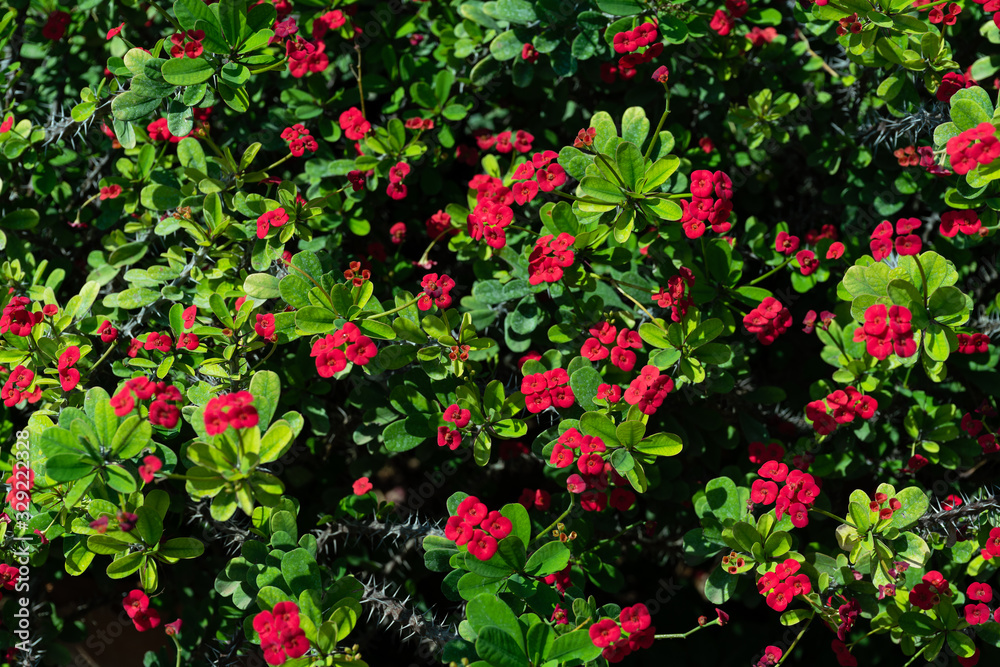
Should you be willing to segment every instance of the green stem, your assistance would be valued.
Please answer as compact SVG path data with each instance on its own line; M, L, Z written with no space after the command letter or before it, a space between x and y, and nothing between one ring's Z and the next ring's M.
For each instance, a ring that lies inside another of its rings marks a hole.
M809 618L805 625L793 642L785 652L782 657L778 662L775 667L779 667L792 653L794 649L810 626L812 621L815 616Z
M665 93L665 109L652 135L652 138L649 146L644 156L645 159L649 159L661 129L664 124L669 112L670 96L669 89L664 83Z
M387 311L382 312L367 316L365 319L369 320L387 316L405 309L419 301L420 296L418 296L413 298L413 299L402 305Z
M551 525L539 532L539 534L531 541L534 542L540 539L548 533L570 513L575 501L575 496L571 494L570 497L570 504L562 514L558 517L555 520Z
M149 0L148 4L155 9L174 27L177 32L183 32L182 28L176 19L168 14L155 0Z
M175 635L171 635L172 640L173 639L177 653L176 663L176 667L181 667L181 648L180 644Z
M275 341L266 355L256 364L251 368L251 372L255 371L262 365L272 356L278 345L279 344Z
M922 282L923 304L926 310L928 303L928 286L925 272L919 260L916 256L912 256L917 266L921 276Z
M615 170L613 166L609 162L607 158L602 154L598 152L594 155L600 159L614 176L622 188L628 189L626 185L622 179Z
M824 515L840 522L856 528L852 522L842 517L840 517L824 510L813 507L810 507L809 511Z
M791 263L794 257L788 257L784 262L770 271L749 282L746 286L751 286L756 284L764 280Z
M263 171L267 172L268 171L275 168L289 159L294 156L290 153L264 169Z
M721 625L721 619L717 618L712 621L698 626L684 633L666 634L660 634L654 635L654 639L682 639L687 637L694 633L706 628L717 625Z
M925 645L916 653L914 655L907 663L905 663L904 667L907 667L913 663L924 651L930 645Z
M115 347L114 341L112 341L108 348L100 358L94 363L81 383L85 385L96 369L104 363Z

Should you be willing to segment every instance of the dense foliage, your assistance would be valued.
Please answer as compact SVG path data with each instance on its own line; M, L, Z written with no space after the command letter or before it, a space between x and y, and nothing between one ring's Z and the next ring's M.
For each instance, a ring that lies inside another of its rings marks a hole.
M660 2L656 0L397 0L346 5L334 0L184 1L12 0L0 12L0 252L0 369L5 506L0 517L0 661L17 664L273 665L456 664L502 667L626 664L990 664L1000 653L998 460L998 280L1000 3L896 0Z

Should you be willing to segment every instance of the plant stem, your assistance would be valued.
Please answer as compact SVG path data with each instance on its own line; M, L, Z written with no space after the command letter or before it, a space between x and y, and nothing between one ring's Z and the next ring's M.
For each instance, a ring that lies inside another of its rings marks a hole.
M665 84L665 108L654 131L648 148L643 158L649 159L655 144L658 138L658 135L669 113L670 94L669 89Z
M531 542L535 542L547 534L570 513L575 501L575 496L571 495L570 498L570 504L562 514L558 517L555 520L551 525L539 532L539 534Z
M749 282L746 286L751 286L756 284L764 280L786 266L792 261L793 257L788 257L783 263L768 272Z
M176 19L168 14L155 0L148 0L148 4L155 9L174 27L177 32L181 32L183 31L180 25Z
M654 639L682 639L687 637L696 632L708 627L721 624L721 620L717 618L712 621L698 626L684 633L668 634L660 634L654 635Z
M852 522L842 517L840 517L824 510L812 507L808 510L828 517L836 520L842 523L850 526L856 528Z
M419 301L420 296L418 296L404 304L395 308L368 316L365 319L371 320L390 315L405 309Z
M810 626L812 621L815 616L809 618L805 625L793 642L785 652L782 657L778 662L775 667L779 667L791 654L796 646Z

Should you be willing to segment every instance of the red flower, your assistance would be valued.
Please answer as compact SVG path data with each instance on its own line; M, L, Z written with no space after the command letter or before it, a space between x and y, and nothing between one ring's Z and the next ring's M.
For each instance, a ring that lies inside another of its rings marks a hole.
M284 208L281 207L267 212L258 217L257 224L257 237L261 239L265 238L270 230L270 226L281 226L285 224L289 221L288 215Z
M446 308L450 306L453 301L449 291L455 286L455 282L451 278L446 275L439 276L435 272L424 276L421 282L423 292L419 298L417 304L418 308L423 311L429 310L435 306Z
M153 481L155 473L162 468L162 461L154 455L147 455L143 460L143 464L139 468L139 474L145 483L150 483Z
M969 585L967 591L967 595L970 600L976 600L980 602L987 603L992 602L993 592L992 587L987 583L974 582Z
M801 250L796 255L796 260L800 267L800 271L803 276L808 276L815 272L819 267L819 262L816 258L812 250Z
M482 530L473 530L473 534L467 545L469 553L481 561L489 561L497 551L498 544L496 539Z
M339 123L341 128L348 139L353 140L360 140L370 129L370 123L365 120L360 110L353 106L339 116Z
M985 623L991 620L991 609L985 604L979 603L977 604L967 604L964 609L965 613L965 619L969 625L976 625Z
M735 22L732 16L719 8L715 13L710 23L710 28L715 31L721 36L725 36L729 34L735 23Z
M99 199L101 200L118 198L122 191L122 186L115 184L109 186L101 187L99 193Z
M606 618L592 625L589 629L589 635L594 645L601 648L606 647L619 640L621 636L621 629L618 624L614 620Z
M778 252L786 255L790 255L798 249L800 242L799 237L787 233L787 232L782 231L777 234L775 247Z
M626 607L621 610L620 617L621 629L630 634L647 629L651 624L651 617L647 608L644 604L639 603L630 607Z
M256 316L255 333L261 337L269 340L275 333L275 318L273 314L257 314Z
M354 482L352 486L354 494L361 496L367 494L373 487L368 477L360 477Z
M53 41L58 41L62 39L71 20L70 14L66 12L57 10L51 13L41 31L43 37Z
M131 618L135 618L136 615L147 611L149 607L149 599L143 591L136 589L128 593L123 600L123 606L127 614Z
M651 78L653 81L657 81L663 84L667 83L669 75L669 71L667 67L663 66L659 66L654 72Z

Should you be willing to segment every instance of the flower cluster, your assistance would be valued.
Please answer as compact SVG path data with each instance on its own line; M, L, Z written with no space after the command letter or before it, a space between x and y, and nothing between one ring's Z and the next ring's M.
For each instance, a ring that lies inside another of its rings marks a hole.
M995 137L996 129L992 123L984 121L975 127L964 131L947 141L946 150L951 161L952 168L956 174L966 174L978 165L985 165L989 164L1000 155L1000 141Z
M956 335L958 340L958 352L962 354L971 354L984 353L988 352L990 343L989 336L983 333L965 334L960 333Z
M80 358L80 349L76 346L69 346L60 356L58 360L58 373L60 384L63 390L68 392L75 388L78 384L80 380L80 372L74 367Z
M162 461L157 457L153 455L148 455L143 458L143 463L138 468L139 475L145 483L150 483L154 480L155 474L158 471L162 468Z
M370 279L371 273L369 269L362 269L362 264L358 261L353 261L349 263L349 269L345 270L343 273L345 279L351 281L351 284L355 287L359 287Z
M318 148L318 144L315 138L311 136L309 130L300 124L296 124L283 130L280 136L283 140L287 142L290 152L295 156L302 156L306 150L314 153Z
M721 171L696 170L691 175L691 200L679 200L683 211L680 221L686 236L691 239L699 238L706 232L706 225L711 225L713 231L720 234L727 232L732 228L728 219L733 207L731 199L733 192L730 176Z
M389 183L387 186L386 193L389 197L395 200L399 200L403 199L407 196L408 188L403 183L410 171L409 165L405 162L398 162L389 169L388 177Z
M800 563L793 559L788 559L777 565L774 571L764 573L757 581L757 587L760 594L765 596L767 605L775 611L783 612L796 595L807 595L812 591L811 582L808 576L804 574L796 574L800 568Z
M776 504L776 517L779 521L786 512L790 515L793 525L799 529L809 524L808 509L814 504L820 493L820 487L813 475L797 470L790 471L786 464L774 460L765 462L757 472L763 479L754 480L751 489L751 502L766 505ZM781 483L785 483L781 489L777 486Z
M355 107L352 107L340 114L339 119L339 124L346 137L351 140L356 141L361 139L370 131L371 127L370 123L365 119L361 111Z
M761 658L755 663L754 667L770 667L778 664L783 654L783 650L781 648L774 646L767 646Z
M745 36L751 42L752 46L757 47L772 43L778 35L777 30L773 27L761 28L758 26L753 26Z
M0 334L9 332L17 336L26 337L31 335L32 328L43 320L44 314L40 311L32 313L28 309L31 302L29 298L14 296L3 309L0 319Z
M41 398L42 392L41 387L36 387L34 391L28 391L35 377L35 373L22 365L18 365L10 373L0 391L0 395L6 407L12 407L23 400L27 399L29 403L35 403Z
M556 368L545 372L526 375L522 380L521 391L525 396L526 408L529 412L536 414L552 406L562 409L571 407L575 400L573 390L568 386L569 376L566 370L561 368Z
M203 54L203 50L202 41L205 36L204 30L189 30L171 35L170 40L171 45L170 52L171 58L196 58Z
M261 239L265 238L269 232L272 226L279 227L285 224L289 221L289 216L283 207L280 207L265 213L258 217L257 222L257 237Z
M362 334L358 326L348 321L342 328L316 341L313 345L311 351L311 356L316 358L315 364L320 377L328 378L346 368L348 361L361 366L367 365L377 354L377 348L370 338ZM347 348L341 349L345 344Z
M16 566L8 565L4 563L0 563L0 599L2 599L2 590L14 590L19 580L19 570Z
M309 73L323 72L329 65L329 60L325 52L325 43L319 39L308 41L296 35L286 41L286 51L289 73L296 78L300 78Z
M143 632L159 626L161 623L161 618L159 612L149 607L149 598L143 591L136 589L127 594L123 599L123 608L133 623L137 631Z
M474 240L484 239L486 244L495 249L503 248L506 244L506 237L505 228L513 221L513 211L510 206L485 199L476 205L474 209L467 217L467 228L469 236Z
M71 21L71 17L69 13L60 10L56 10L49 14L48 18L41 31L42 36L53 41L60 41L64 35L67 28Z
M513 175L514 184L511 188L515 201L520 205L524 205L533 199L539 191L550 192L566 182L566 173L562 166L550 163L559 156L553 151L548 150L532 154L531 160L520 164Z
M898 164L903 167L916 166L920 163L920 157L915 146L910 145L908 146L899 148L893 151L893 156L896 157Z
M425 227L430 238L436 239L446 233L452 235L457 234L459 229L452 227L450 214L442 210L438 210L425 221Z
M822 311L818 316L815 310L809 310L803 320L803 331L808 334L812 334L819 319L821 329L826 331L835 319L836 315L829 311Z
M133 410L137 400L147 400L156 396L149 407L148 418L151 423L169 429L175 428L179 420L180 412L178 405L184 398L177 387L162 381L154 382L143 375L126 381L121 390L112 397L110 404L118 417L125 416Z
M35 475L34 470L20 463L15 463L12 467L11 473L4 482L10 488L4 500L17 512L23 512L27 511L34 482Z
M670 375L663 375L659 369L652 365L646 365L641 370L638 376L632 380L629 386L624 393L624 399L630 405L636 405L646 415L653 415L662 404L667 395L673 391L675 385Z
M447 407L442 416L443 421L454 424L456 428L454 430L445 425L438 428L438 446L446 446L453 451L457 449L461 443L461 433L459 429L465 428L469 423L471 419L471 411L467 409L463 409L457 404L452 404Z
M872 396L862 395L854 386L849 386L842 390L835 390L824 399L812 401L806 405L806 417L812 421L814 430L821 435L828 435L834 431L838 425L852 422L856 416L866 420L873 417L878 407L877 401Z
M515 150L521 153L528 153L531 149L534 136L525 130L518 130L512 134L512 131L504 131L494 136L488 132L484 131L477 133L476 140L478 146L480 150L487 150L491 148L502 154L508 154ZM511 140L513 136L514 141Z
M748 454L750 462L760 465L769 461L776 461L780 462L785 456L785 448L778 442L772 442L766 445L760 441L755 441L748 444Z
M524 488L518 502L527 509L535 509L545 511L549 509L551 505L551 494L541 489L535 490Z
M474 496L468 496L458 505L455 515L450 516L446 523L445 532L446 538L452 540L459 546L466 545L469 553L481 561L489 561L498 549L498 541L509 535L513 527L511 520L503 516L497 511L489 511L486 505Z
M557 237L550 235L543 236L538 239L529 257L529 283L534 286L544 282L553 283L559 281L563 276L563 268L572 265L574 258L573 244L576 240L575 236L563 232Z
M257 410L252 404L254 397L250 392L244 390L211 398L206 406L204 413L204 420L206 433L211 436L221 434L231 426L236 430L255 427L259 422L259 416Z
M773 297L766 297L761 303L743 318L743 323L748 332L755 334L759 342L765 345L770 345L780 335L786 332L793 322L792 316L789 310Z
M339 29L347 23L347 18L341 10L333 10L317 16L313 20L312 32L315 39L323 39L327 31Z
M710 22L710 27L718 34L723 37L728 35L731 31L735 24L735 20L744 17L749 10L749 6L747 0L725 0L725 10L721 9L716 10Z
M840 19L839 24L836 30L838 36L843 36L849 34L859 34L864 26L858 21L858 14L856 13L851 15Z
M918 218L901 218L896 222L895 229L897 236L893 244L893 225L887 219L880 223L872 233L870 243L870 248L875 260L879 261L888 257L895 247L896 253L902 256L907 255L917 255L923 246L920 237L912 232L920 228L922 224Z
M648 46L656 41L658 37L656 24L649 22L645 22L635 27L635 30L628 30L620 32L614 35L613 40L613 47L615 52L619 54L631 53Z
M584 342L581 348L580 355L592 361L599 361L609 357L614 365L624 371L631 371L636 361L636 355L629 348L642 349L642 341L637 332L624 328L619 333L616 327L608 322L604 322L597 326L592 327L588 330L591 336Z
M908 597L910 603L923 610L929 610L940 602L940 596L951 596L952 592L949 583L940 572L933 570L924 574L920 583L915 585L909 592Z
M673 308L671 315L672 321L679 322L686 315L688 308L694 305L691 290L695 283L695 275L691 270L685 267L680 267L677 275L667 278L667 286L652 294L652 298L660 308Z
M917 350L911 323L912 313L907 307L894 305L887 308L882 304L875 304L866 308L864 325L855 329L853 342L865 342L868 353L877 359L884 360L893 352L902 357L912 356Z
M731 551L727 556L722 557L721 564L729 574L737 574L740 570L746 566L746 560L735 551Z
M579 130L577 135L574 140L573 147L580 149L591 146L596 135L596 128L592 127Z
M981 551L981 555L984 560L990 560L994 558L1000 558L1000 527L995 527L990 530L989 535Z
M299 658L311 648L309 642L300 626L299 609L294 602L284 601L275 604L271 611L261 611L254 617L252 624L255 631L259 634L265 661L271 665L280 665L285 663L288 658Z
M99 189L99 200L116 199L123 191L121 186L117 184L113 184L109 186L104 186Z
M941 223L939 229L942 236L949 238L953 238L960 232L965 235L982 234L982 224L981 220L974 210L970 209L964 210L952 210L941 214Z
M422 292L417 301L418 308L422 311L427 311L436 306L442 308L448 308L452 302L450 292L455 286L454 280L443 274L439 277L437 273L425 274L421 282Z
M590 638L596 647L603 648L602 655L609 663L618 663L635 650L650 648L654 641L655 631L648 608L642 602L621 610L618 622L609 618L603 619L592 625L589 629Z

